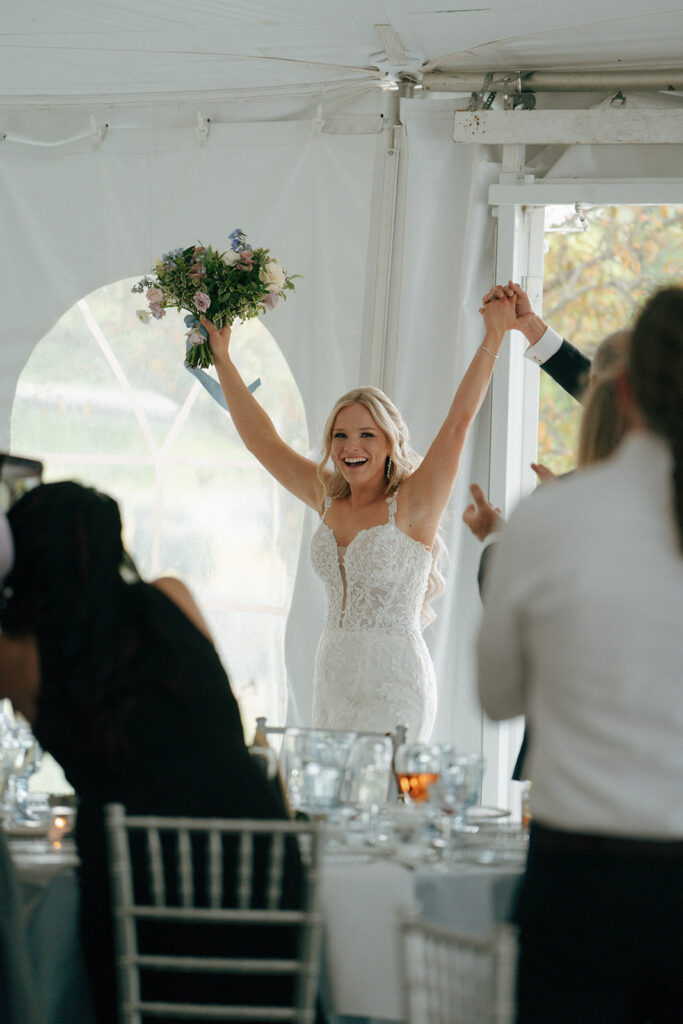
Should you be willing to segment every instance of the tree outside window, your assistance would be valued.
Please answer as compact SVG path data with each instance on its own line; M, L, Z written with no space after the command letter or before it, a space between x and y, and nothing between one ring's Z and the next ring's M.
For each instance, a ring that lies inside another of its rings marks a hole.
M679 284L683 276L683 207L674 205L655 206L576 206L547 207L546 214L543 301L543 319L560 334L590 357L603 337L615 330L632 323L634 315L645 299L657 288L674 282ZM541 374L538 446L538 460L558 474L574 469L581 407L545 374Z

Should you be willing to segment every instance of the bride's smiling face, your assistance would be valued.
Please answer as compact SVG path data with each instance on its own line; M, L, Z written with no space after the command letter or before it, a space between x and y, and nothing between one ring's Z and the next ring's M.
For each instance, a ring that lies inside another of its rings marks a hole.
M354 403L340 410L334 421L331 442L331 452L333 460L340 473L349 483L360 482L366 483L375 477L382 477L385 471L386 458L390 451L389 441L365 406L359 403Z

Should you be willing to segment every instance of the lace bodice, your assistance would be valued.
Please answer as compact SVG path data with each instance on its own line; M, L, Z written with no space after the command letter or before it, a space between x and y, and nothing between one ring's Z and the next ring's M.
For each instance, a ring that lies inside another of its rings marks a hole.
M334 533L325 521L331 502L327 500L321 524L311 540L312 564L324 583L327 599L327 617L316 654L312 722L318 729L350 729L385 732L404 724L410 739L427 740L431 734L436 712L436 684L434 667L420 629L422 608L432 561L431 551L396 527L397 492L388 499L388 522L361 530L346 548L339 548Z
M420 617L433 556L426 547L403 532L395 524L398 490L387 499L389 521L360 531L340 554L334 533L325 521L332 500L327 498L321 523L311 541L311 556L314 569L324 582L327 598L327 628L364 629L391 631L420 630Z

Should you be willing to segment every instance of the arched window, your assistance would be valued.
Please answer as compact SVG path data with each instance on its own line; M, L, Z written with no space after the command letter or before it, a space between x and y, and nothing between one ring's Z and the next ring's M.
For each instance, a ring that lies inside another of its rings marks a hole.
M105 286L75 304L37 345L21 375L13 408L11 426L12 450L44 460L44 480L75 479L111 494L121 504L125 543L145 579L170 574L179 576L192 590L211 628L240 706L247 736L258 714L284 722L286 702L283 639L301 541L303 506L275 483L242 446L229 415L183 366L186 330L182 317L170 310L165 318L145 326L134 315L141 297L131 293L135 278ZM298 389L276 342L259 319L236 327L230 349L247 382L263 379L257 395L286 441L301 451L309 449L304 414Z

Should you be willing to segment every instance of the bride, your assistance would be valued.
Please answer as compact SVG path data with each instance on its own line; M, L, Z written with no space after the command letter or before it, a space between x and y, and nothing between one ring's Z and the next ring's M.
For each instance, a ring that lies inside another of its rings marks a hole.
M312 722L317 727L387 732L405 724L409 739L429 739L436 715L436 686L434 668L420 629L433 617L428 601L440 590L440 577L435 562L439 524L450 497L467 435L486 393L494 365L506 331L514 327L515 302L507 298L484 306L485 334L461 382L441 428L422 460L408 447L408 433L400 413L380 389L361 386L337 400L324 430L322 461L317 465L288 446L244 383L229 354L230 325L219 330L204 318L219 379L233 422L245 446L284 487L320 514L321 521L310 546L313 566L325 585L328 615L316 654Z

